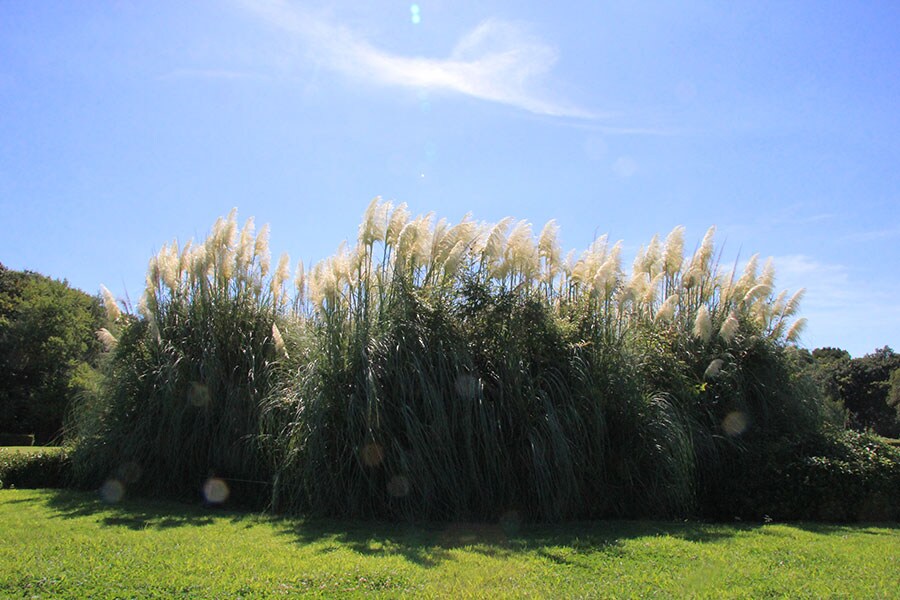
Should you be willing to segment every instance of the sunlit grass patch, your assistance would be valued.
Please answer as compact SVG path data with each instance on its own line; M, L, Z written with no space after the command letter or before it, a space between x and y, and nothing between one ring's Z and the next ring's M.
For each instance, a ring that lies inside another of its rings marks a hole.
M63 447L53 446L0 446L0 455L5 454L57 454L63 451Z

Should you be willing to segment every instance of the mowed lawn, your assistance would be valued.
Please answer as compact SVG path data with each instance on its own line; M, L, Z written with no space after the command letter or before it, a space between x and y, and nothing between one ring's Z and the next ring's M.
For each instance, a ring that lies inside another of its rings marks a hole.
M547 526L519 525L513 516L498 524L419 525L285 519L167 502L127 499L116 505L103 504L95 494L68 491L0 489L0 597L189 598L282 597L298 594L433 597L710 597L900 598L900 527L896 524L864 525L782 524L710 524L637 521L595 522Z
M4 454L56 454L62 451L62 447L50 446L4 446L0 448L0 457Z

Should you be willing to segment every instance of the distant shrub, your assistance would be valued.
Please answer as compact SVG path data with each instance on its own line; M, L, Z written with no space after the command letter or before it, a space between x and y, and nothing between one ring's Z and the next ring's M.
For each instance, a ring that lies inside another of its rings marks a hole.
M733 477L723 480L725 487L715 499L717 505L707 507L711 515L720 518L741 517L751 519L848 521L896 520L900 517L900 451L874 435L850 431L830 431L800 438L782 438L762 445L738 457L733 466Z
M65 487L71 483L71 464L69 454L65 449L53 448L52 450L29 452L13 452L0 450L0 487L11 488L60 488Z

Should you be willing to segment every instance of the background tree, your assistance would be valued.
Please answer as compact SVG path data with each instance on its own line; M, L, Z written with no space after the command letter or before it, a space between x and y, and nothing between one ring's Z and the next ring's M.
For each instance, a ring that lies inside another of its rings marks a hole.
M900 355L886 346L859 358L851 358L847 351L837 348L818 348L811 353L814 363L811 373L821 388L826 400L841 403L849 412L848 426L861 431L871 429L883 436L900 437L900 413L897 408L900 403L900 375L896 374L900 368Z
M65 415L72 398L92 375L92 367L100 348L94 332L102 326L103 312L99 300L81 291L70 288L66 282L55 280L36 273L12 271L0 264L0 431L11 433L35 433L37 443L47 443L60 436Z

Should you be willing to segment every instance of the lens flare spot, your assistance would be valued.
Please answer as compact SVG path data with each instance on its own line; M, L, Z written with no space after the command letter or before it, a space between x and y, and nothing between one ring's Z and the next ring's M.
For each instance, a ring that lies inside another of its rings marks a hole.
M394 475L387 485L387 491L392 497L399 498L408 495L410 491L410 485L408 479L402 475Z
M198 382L192 382L188 394L188 399L191 404L196 407L203 407L208 405L210 401L210 394L207 386Z
M230 493L227 483L223 480L218 478L210 478L204 483L203 490L203 494L206 501L213 504L220 504L226 501Z
M410 7L410 19L413 24L419 24L421 21L421 10L418 4L412 4Z
M100 496L103 501L109 503L118 503L124 497L125 489L123 483L116 479L109 479L100 487Z
M731 411L723 420L722 427L726 434L730 436L737 436L741 434L746 430L748 423L747 415L740 411Z
M366 466L371 467L379 466L383 462L384 454L382 446L375 442L369 442L363 446L360 452L360 457L362 461Z

